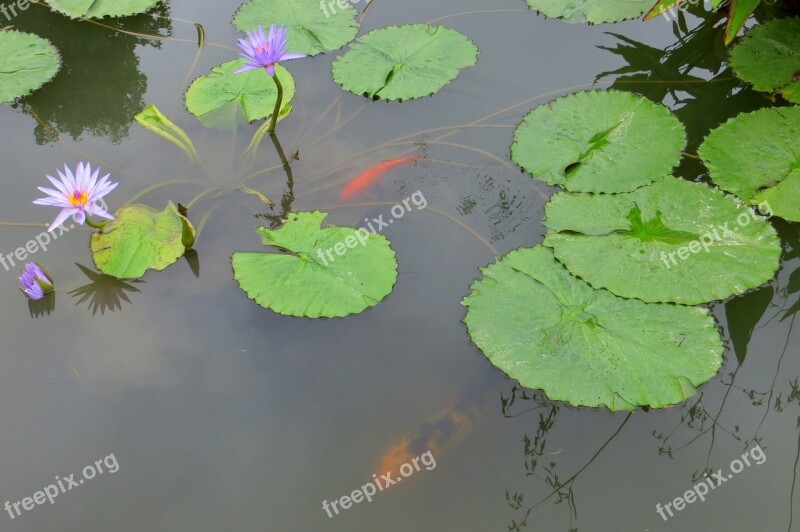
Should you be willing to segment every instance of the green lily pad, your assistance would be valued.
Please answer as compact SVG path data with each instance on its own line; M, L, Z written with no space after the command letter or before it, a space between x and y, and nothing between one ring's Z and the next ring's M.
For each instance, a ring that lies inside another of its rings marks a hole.
M531 111L517 128L511 151L513 160L537 179L573 192L610 193L628 192L661 178L679 164L682 150L686 143L686 132L679 120L665 107L640 96L620 91L582 91L556 100Z
M284 315L313 318L326 317L341 317L360 312L377 304L391 292L397 277L397 260L387 237L348 227L320 226L328 214L318 211L291 214L283 226L275 230L260 228L259 232L265 245L277 247L290 253L236 252L232 258L234 276L248 296L262 306Z
M399 25L374 30L356 40L347 53L333 62L333 79L347 91L372 98L390 100L407 100L427 96L435 93L456 78L461 70L476 65L478 50L469 38L454 30L441 26L434 27L422 24Z
M246 64L245 59L237 59L213 68L208 76L198 78L191 85L185 95L187 109L207 125L224 128L233 124L238 116L243 116L249 122L267 118L273 114L277 96L277 88L271 76L262 68L237 74L232 73ZM291 108L290 103L295 94L295 83L290 73L279 64L275 70L284 90L281 116L285 116Z
M57 49L47 40L33 34L8 30L0 32L0 103L10 102L19 97L26 96L54 78L60 67L60 57Z
M185 253L184 238L184 227L192 227L188 220L178 212L177 208L171 201L162 213L146 205L130 205L119 209L115 216L116 220L108 222L103 230L92 235L90 243L96 265L101 272L122 279L140 278L148 269L162 270L174 263Z
M496 263L482 270L484 277L472 284L472 293L461 303L469 309L465 321L473 341L494 365L525 387L543 390L550 399L566 401L575 406L606 407L611 410L629 410L644 406L660 408L679 403L695 394L696 388L714 376L720 368L724 349L716 324L706 309L668 304L652 304L618 297L605 290L597 290L571 275L545 247L516 249Z
M47 0L48 4L54 9L72 18L93 18L116 17L128 16L147 12L158 4L159 0Z
M556 194L547 206L544 224L550 231L544 241L572 274L583 279L596 288L604 288L621 297L640 299L647 302L672 302L686 304L701 304L739 294L768 282L778 269L781 252L780 240L773 226L753 209L744 205L734 197L706 185L671 177L630 193L614 195L580 195L565 193Z
M737 195L747 203L758 204L767 201L775 215L791 221L800 221L800 107L769 108L738 115L710 133L698 152L709 171L711 179L722 189Z
M736 75L741 79L753 85L755 90L781 94L788 101L800 104L800 19L796 18L774 20L757 26L748 32L742 40L731 49L730 62Z
M358 32L359 25L356 19L357 11L348 1L343 10L335 1L332 7L326 2L321 3L317 0L254 0L241 6L234 19L234 24L239 31L252 31L261 26L268 31L271 25L284 25L287 29L287 43L289 52L311 56L340 49L355 38Z
M639 17L645 13L653 7L653 0L525 0L531 8L548 17L562 19L570 23L586 23L595 24L621 21Z

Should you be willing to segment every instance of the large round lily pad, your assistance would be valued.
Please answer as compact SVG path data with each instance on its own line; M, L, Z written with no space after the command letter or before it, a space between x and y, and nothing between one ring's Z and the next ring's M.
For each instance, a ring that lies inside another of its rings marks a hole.
M511 151L513 160L537 179L576 192L608 193L627 192L648 184L670 173L679 163L686 140L685 130L679 120L665 107L640 96L620 91L582 91L556 100L531 111L517 128Z
M56 10L72 18L92 18L115 17L129 16L146 12L153 8L158 4L159 0L47 0L48 3Z
M712 180L723 189L737 195L748 203L755 205L767 201L775 215L791 221L800 221L800 129L800 107L769 108L737 116L710 133L698 152L709 170Z
M530 7L548 17L559 18L571 23L585 23L596 24L610 22L617 22L641 16L653 7L653 0L526 0Z
M340 49L357 35L359 26L356 19L357 11L348 1L343 9L334 1L332 7L327 1L322 3L318 0L254 0L241 6L234 19L234 25L241 31L251 31L261 26L268 30L271 25L284 25L287 29L287 43L289 52L311 56Z
M731 65L739 78L753 85L756 90L781 94L787 100L794 103L800 103L800 19L796 18L774 20L757 26L748 32L741 42L731 49Z
M187 219L179 213L178 209L171 201L163 211L159 212L149 206L141 205L130 205L119 209L115 215L115 220L111 221L99 232L92 235L90 243L96 265L101 272L122 279L140 278L149 269L162 270L174 263L183 255L190 244L184 231L188 231L193 239L194 231Z
M543 390L550 399L566 401L575 406L607 407L611 410L628 410L644 406L659 408L679 403L695 394L696 388L714 376L721 366L724 348L714 321L706 309L667 304L651 304L618 297L605 290L597 290L569 274L546 247L538 247L515 250L496 263L482 270L484 277L473 284L471 294L461 303L469 309L465 321L472 339L493 364L526 387Z
M673 302L685 304L699 304L727 298L759 286L772 279L778 268L781 252L780 241L773 226L753 209L744 205L736 198L706 185L671 177L630 193L614 195L581 195L562 193L555 195L547 206L544 224L550 230L543 243L554 249L555 256L574 274L597 288L605 288L622 297L637 298L647 302Z
M60 59L58 51L49 41L33 34L10 30L0 31L0 103L12 102L15 98L27 95L39 88L54 77L60 68Z
M333 63L333 79L346 90L358 95L389 100L405 100L424 97L435 93L457 77L461 69L476 65L478 50L469 38L454 30L441 26L434 27L422 24L398 25L372 31L356 40L348 52Z
M232 73L246 64L244 59L238 59L214 67L209 75L195 79L185 94L187 109L205 124L224 128L233 124L237 117L243 115L248 122L267 118L273 113L277 96L276 85L269 74L261 68L237 74ZM281 117L291 110L290 103L295 93L295 83L290 73L279 64L275 70L284 90Z
M328 214L315 211L291 214L283 226L275 230L260 228L259 232L265 245L277 247L289 253L237 252L232 257L234 276L248 296L262 306L284 315L315 318L324 317L341 317L360 312L375 305L391 293L397 277L397 262L387 237L348 227L320 226Z

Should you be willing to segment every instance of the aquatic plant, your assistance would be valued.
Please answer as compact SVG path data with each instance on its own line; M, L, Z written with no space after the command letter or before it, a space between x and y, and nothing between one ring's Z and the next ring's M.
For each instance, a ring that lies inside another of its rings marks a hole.
M456 78L462 69L476 65L479 50L468 37L450 28L420 24L409 24L400 26L391 26L374 30L358 38L351 46L349 51L335 60L332 67L333 78L342 88L355 94L377 99L394 100L407 100L424 97L435 93Z
M30 300L37 301L42 299L48 294L52 292L54 283L47 273L37 263L28 263L25 266L21 276L19 278L21 286L21 290Z
M47 40L33 34L10 30L0 30L0 95L0 103L10 102L19 97L24 96L39 88L55 77L61 66L60 56L56 48Z
M36 187L50 197L34 200L34 204L40 205L62 207L61 211L47 229L52 232L69 218L73 216L76 222L81 225L85 223L96 228L103 227L89 219L91 215L111 220L115 218L97 203L115 189L119 184L109 182L110 173L97 180L101 169L97 168L93 173L90 163L79 162L77 166L75 173L65 164L63 173L57 169L60 181L49 175L46 176L57 190L43 187Z
M248 33L249 40L239 39L238 45L244 51L240 54L245 60L246 64L232 73L237 74L263 68L272 78L277 88L276 102L272 113L268 133L274 133L278 118L282 107L283 97L283 87L275 71L275 67L279 62L306 57L302 54L287 53L286 32L286 27L271 25L268 37L265 33L264 28L260 26L257 30Z

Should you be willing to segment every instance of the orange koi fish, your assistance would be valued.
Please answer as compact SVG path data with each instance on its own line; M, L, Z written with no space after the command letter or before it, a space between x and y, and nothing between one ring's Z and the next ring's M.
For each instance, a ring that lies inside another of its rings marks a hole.
M360 193L370 186L384 174L390 170L398 166L416 163L420 158L419 154L406 157L392 159L382 162L361 174L350 182L342 191L340 195L340 200L348 199Z
M394 477L404 464L411 464L413 460L426 451L430 451L435 456L458 445L475 427L482 418L481 408L475 405L470 401L465 401L441 412L427 420L393 445L384 453L378 471L382 474L391 472Z

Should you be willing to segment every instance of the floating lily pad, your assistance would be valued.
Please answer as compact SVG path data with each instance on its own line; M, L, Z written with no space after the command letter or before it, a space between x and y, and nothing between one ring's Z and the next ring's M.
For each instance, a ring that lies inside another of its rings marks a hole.
M580 195L565 193L556 194L546 208L545 226L550 228L543 244L554 249L555 255L571 272L597 288L605 288L619 296L651 302L672 302L686 304L699 304L723 299L759 286L771 280L778 268L781 252L780 240L771 224L751 208L744 205L734 197L706 185L671 177L630 193L614 195Z
M184 227L191 227L189 221L179 213L177 208L171 201L162 213L146 205L130 205L122 208L115 214L116 220L109 222L102 231L91 235L91 247L96 265L101 272L122 279L140 278L149 269L162 270L174 263L185 253L184 238Z
M648 184L670 173L679 162L686 142L685 130L679 120L665 107L640 96L620 91L583 91L556 100L531 111L517 128L511 151L513 160L537 179L573 192L610 193L627 192Z
M706 309L667 304L652 304L618 297L605 290L597 290L571 275L546 248L539 246L515 250L496 263L482 270L484 277L473 284L471 294L462 302L469 309L465 321L472 339L494 365L526 387L543 390L550 399L566 401L575 406L607 407L611 410L629 410L644 406L660 408L682 402L695 394L696 388L714 376L721 366L724 348L714 321Z
M241 6L234 19L234 25L241 31L252 31L260 26L268 30L271 25L284 25L287 29L287 43L289 52L312 56L322 53L337 50L354 39L358 32L359 25L356 19L357 11L348 1L343 10L336 1L331 7L326 1L322 3L318 0L254 0Z
M147 12L158 4L159 0L47 0L48 3L56 10L72 18L95 18L128 16Z
M60 67L60 59L58 51L49 41L33 34L9 30L0 32L0 103L10 102L19 97L27 95L54 78Z
M755 205L767 201L775 215L791 221L800 221L800 107L765 109L738 115L710 133L698 151L710 173L711 179L721 188L738 196L748 203Z
M789 18L771 21L749 30L741 42L731 49L730 61L736 75L743 80L752 84L756 90L781 94L788 101L800 104L800 18Z
M641 16L653 7L653 0L526 0L529 6L533 9L548 17L562 19L570 23L585 23L596 24L610 22L617 22Z
M324 317L341 317L360 312L377 304L391 292L397 277L397 262L387 237L348 227L320 226L328 214L315 211L291 214L283 226L275 231L260 227L259 232L265 245L277 247L290 253L236 252L232 258L234 276L248 296L262 306L284 315L315 318Z
M389 100L405 100L424 97L435 93L456 78L461 69L476 65L478 50L469 38L454 30L441 26L434 27L422 24L398 25L372 31L356 40L349 51L335 60L333 64L333 79L346 90L358 95Z
M186 93L186 103L188 110L207 125L224 128L233 124L238 116L243 116L249 122L270 117L275 107L277 95L277 88L270 75L262 68L237 74L232 73L246 64L244 59L237 59L213 68L208 76L200 77L193 82ZM275 71L283 87L284 92L281 116L285 116L291 108L290 103L295 93L294 79L286 69L277 64Z

